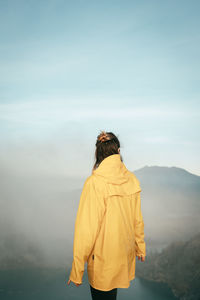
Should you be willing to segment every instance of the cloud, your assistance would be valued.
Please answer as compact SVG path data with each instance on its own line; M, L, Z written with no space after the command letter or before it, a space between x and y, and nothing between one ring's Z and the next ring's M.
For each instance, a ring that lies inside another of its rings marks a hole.
M143 118L167 118L185 116L188 112L173 109L159 106L157 107L139 106L133 107L135 105L123 107L113 105L113 100L111 105L101 105L104 107L98 107L98 100L93 105L85 104L89 102L84 99L78 100L79 107L73 105L73 99L61 99L52 101L52 99L44 99L39 101L32 101L0 104L0 108L1 112L0 119L7 122L17 122L23 124L35 125L39 126L45 124L50 125L55 123L59 124L63 122L103 119L113 119L124 120L128 118L138 119ZM106 103L106 99L104 99L102 103ZM107 99L108 104L111 99ZM116 104L119 101L115 100ZM101 103L100 98L99 103Z

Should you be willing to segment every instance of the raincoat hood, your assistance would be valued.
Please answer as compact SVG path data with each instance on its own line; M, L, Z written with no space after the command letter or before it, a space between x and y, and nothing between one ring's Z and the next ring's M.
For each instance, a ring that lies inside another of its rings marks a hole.
M127 169L125 165L121 160L120 154L114 154L105 158L100 164L97 169L92 172L93 175L101 177L108 185L110 189L110 195L117 193L118 195L123 194L132 194L141 191L140 184L139 180L138 180L134 174ZM124 186L125 190L123 188Z
M93 171L93 175L94 174L98 176L102 176L108 184L109 183L116 184L120 184L124 183L128 181L127 173L128 171L125 166L121 160L120 154L114 154L105 158L100 164L97 169Z

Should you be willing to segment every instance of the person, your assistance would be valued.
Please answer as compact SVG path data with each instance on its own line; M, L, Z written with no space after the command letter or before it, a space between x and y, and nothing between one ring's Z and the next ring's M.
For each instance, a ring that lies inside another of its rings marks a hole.
M141 200L140 196L141 190L140 183L135 174L127 169L124 163L120 151L120 143L118 138L114 133L110 132L101 131L97 137L95 155L95 163L92 170L92 174L85 180L80 198L75 224L73 248L73 258L72 267L68 282L68 286L71 281L77 286L81 286L85 263L87 262L87 271L92 299L117 299L117 288L129 288L131 280L135 279L135 273L136 257L144 263L146 255L146 244L144 238L144 223L141 208Z

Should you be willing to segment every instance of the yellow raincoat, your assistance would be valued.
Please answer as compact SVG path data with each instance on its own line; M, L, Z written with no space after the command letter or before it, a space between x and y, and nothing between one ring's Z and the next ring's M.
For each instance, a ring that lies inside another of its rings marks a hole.
M102 291L107 291L116 288L128 288L131 280L135 279L135 273L136 255L146 255L146 250L144 238L144 224L141 209L141 205L140 194L141 190L139 181L134 174L127 169L122 161L119 154L115 154L105 158L100 164L85 181L81 195L75 223L73 250L73 258L72 267L69 279L73 282L81 284L84 271L85 262L87 266L88 279L91 286Z

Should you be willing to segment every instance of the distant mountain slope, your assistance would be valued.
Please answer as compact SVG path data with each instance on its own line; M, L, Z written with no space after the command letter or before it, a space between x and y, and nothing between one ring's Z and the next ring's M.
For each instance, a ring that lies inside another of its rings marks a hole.
M168 197L168 202L172 200L173 206L162 205L162 207L168 207L174 215L175 212L185 214L197 214L196 209L200 209L200 176L195 175L190 173L183 169L175 167L164 167L154 166L150 167L146 166L134 172L140 181L145 197L148 191L153 198L158 195L165 199ZM186 206L180 205L182 206L176 205L173 200L175 199L182 202L180 203Z
M179 239L186 240L199 230L200 226L200 220L199 216L200 210L200 176L192 174L181 168L173 167L146 166L138 170L135 170L134 173L140 181L141 189L142 189L141 196L142 209L144 218L146 237L152 248L158 246L162 247L172 241L181 240Z
M169 245L159 253L155 253L147 256L145 262L137 262L136 271L136 276L152 281L161 282L167 283L172 290L175 296L176 296L183 300L200 300L200 236L200 232L189 240L185 242L175 242Z

